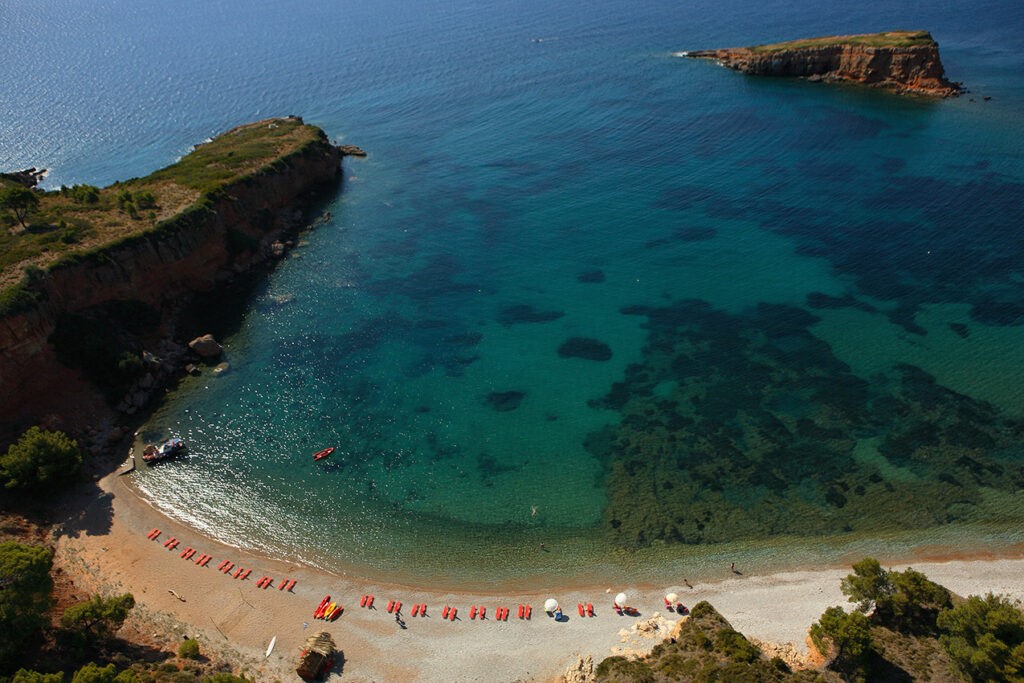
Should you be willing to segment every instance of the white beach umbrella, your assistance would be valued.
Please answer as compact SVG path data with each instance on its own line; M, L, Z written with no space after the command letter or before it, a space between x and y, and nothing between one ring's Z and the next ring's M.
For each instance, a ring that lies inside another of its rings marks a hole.
M545 601L544 606L544 610L547 612L551 612L555 611L558 607L558 602L554 598L550 598Z
M627 596L624 592L621 592L615 596L615 603L621 607L626 606Z
M665 599L670 603L674 603L679 600L678 599L678 595L675 593L670 593L665 596Z

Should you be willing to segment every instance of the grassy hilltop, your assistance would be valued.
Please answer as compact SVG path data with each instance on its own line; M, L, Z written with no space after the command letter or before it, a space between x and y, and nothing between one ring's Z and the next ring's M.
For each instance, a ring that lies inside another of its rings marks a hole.
M0 309L7 308L17 295L18 285L26 274L31 278L34 268L44 269L65 257L94 250L157 228L158 224L200 204L212 193L272 165L309 144L323 140L323 132L317 127L305 124L298 118L290 117L240 126L198 147L176 163L144 177L115 183L105 188L80 185L48 191L29 190L36 198L35 206L19 212L0 203ZM23 188L10 178L0 178L0 195Z
M831 36L796 40L778 43L753 46L749 49L756 53L769 53L790 50L798 50L837 45L857 45L869 47L884 48L933 47L938 46L928 31L891 31L869 34L864 34L841 36Z

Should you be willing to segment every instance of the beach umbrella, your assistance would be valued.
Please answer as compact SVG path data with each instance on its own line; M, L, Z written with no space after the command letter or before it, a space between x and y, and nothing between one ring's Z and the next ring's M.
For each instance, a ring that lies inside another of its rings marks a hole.
M615 603L621 607L626 606L627 596L624 592L621 592L615 596Z
M678 595L675 593L670 593L665 596L665 600L669 602L670 603L674 603L678 601Z
M550 598L545 601L544 606L544 610L547 612L551 612L555 611L558 607L558 602L554 598Z

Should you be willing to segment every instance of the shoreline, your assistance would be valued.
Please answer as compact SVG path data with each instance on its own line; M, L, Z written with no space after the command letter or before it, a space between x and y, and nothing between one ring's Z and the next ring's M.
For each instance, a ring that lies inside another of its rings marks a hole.
M358 576L348 577L257 553L231 548L169 518L130 488L117 470L96 482L101 493L54 528L55 561L79 586L92 592L132 591L142 614L166 615L199 640L203 648L228 654L259 679L292 678L295 655L306 637L323 629L331 633L345 656L344 674L350 680L494 680L496 675L509 679L551 681L588 654L597 662L614 654L643 654L667 636L676 616L662 609L662 593L674 589L687 606L706 599L744 635L806 656L806 630L829 605L849 605L839 589L840 579L850 572L848 565L736 576L722 580L691 580L693 587L643 584L609 587L576 584L557 578L542 591L510 591L499 585L488 591L425 589ZM1019 546L964 556L928 553L912 566L958 594L1002 593L1024 600L1024 561ZM310 614L326 593L346 607L337 622L314 621ZM614 591L625 590L641 613L640 618L617 617L610 608ZM547 618L540 607L547 597L557 598L570 621L558 624ZM215 570L222 558L253 570L243 582ZM215 557L205 569L178 557L186 545ZM384 609L390 599L402 600L407 629L401 629ZM482 622L467 619L472 604L487 605L489 618ZM457 622L442 621L439 614L446 603L459 608ZM597 616L580 619L575 603L593 602ZM517 603L530 604L534 611L530 622L515 618ZM374 593L376 610L361 609L357 604L363 593ZM408 616L413 603L428 603L428 618ZM492 615L498 605L513 610L508 622L496 622ZM655 616L656 631L639 634L635 625ZM255 589L254 582L264 574L275 577L269 590ZM275 590L285 576L298 580L292 592ZM161 542L173 535L182 540L175 552L164 549ZM267 643L277 635L277 646L268 660L262 657ZM164 530L156 544L145 537L152 527Z

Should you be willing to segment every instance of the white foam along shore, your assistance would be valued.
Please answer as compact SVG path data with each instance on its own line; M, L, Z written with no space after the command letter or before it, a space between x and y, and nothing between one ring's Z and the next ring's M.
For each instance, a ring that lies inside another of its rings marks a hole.
M678 577L666 578L665 586L547 586L538 592L447 592L377 582L372 578L347 578L228 547L167 518L132 492L123 479L111 474L99 483L109 495L97 499L85 512L67 520L57 542L57 563L86 591L133 592L141 611L167 623L166 644L173 651L183 632L198 639L207 651L219 651L247 666L249 675L259 680L294 680L294 658L307 636L322 629L331 633L345 657L344 678L355 681L553 681L581 656L591 655L595 663L612 654L645 653L663 637L677 616L664 610L662 596L667 591L677 592L684 605L707 599L744 635L806 652L806 629L830 605L847 604L838 586L848 566L758 575L736 575L720 582L694 582L689 589ZM988 558L914 563L914 567L958 594L1000 593L1024 600L1024 559ZM326 593L345 608L334 622L314 621L312 613ZM611 608L614 595L624 589L640 617L617 616ZM569 620L558 624L543 613L543 602L556 597ZM245 581L216 570L224 559L253 570ZM204 568L179 556L186 546L214 557ZM651 633L639 633L634 625L658 613L662 629ZM390 600L402 600L405 629L384 609ZM471 605L487 606L485 621L469 619ZM375 594L375 610L361 608L358 601L363 594ZM594 603L595 617L579 617L576 605ZM532 620L517 619L518 604L532 605ZM440 618L445 605L459 609L455 622ZM427 603L427 617L411 617L413 604ZM493 616L498 606L510 608L509 620L498 622ZM266 574L275 580L269 589L256 588L255 581ZM276 589L283 578L297 580L291 592ZM175 550L164 549L162 542L173 536L180 540ZM264 657L267 644L276 636L276 646L269 657ZM155 542L146 538L153 527L163 532Z

